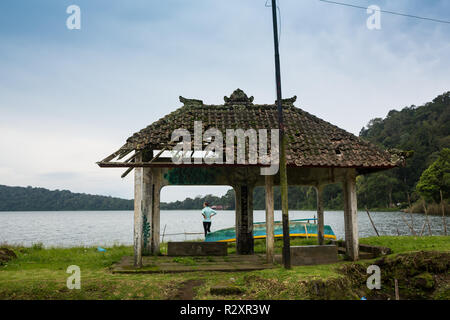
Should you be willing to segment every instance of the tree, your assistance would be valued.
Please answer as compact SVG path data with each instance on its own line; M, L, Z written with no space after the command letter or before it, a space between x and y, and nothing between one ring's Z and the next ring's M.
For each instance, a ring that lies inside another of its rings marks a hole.
M431 164L422 174L416 187L417 191L428 201L433 201L439 204L440 198L440 193L442 190L443 198L448 199L450 195L450 148L444 148L440 153L438 159Z

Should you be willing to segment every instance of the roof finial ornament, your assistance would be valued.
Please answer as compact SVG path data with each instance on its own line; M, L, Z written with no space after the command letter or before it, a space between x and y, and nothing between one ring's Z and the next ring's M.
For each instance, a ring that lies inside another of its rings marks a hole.
M242 104L247 105L249 104L253 104L254 97L253 96L249 97L246 95L244 91L238 88L228 97L226 96L224 97L225 105Z

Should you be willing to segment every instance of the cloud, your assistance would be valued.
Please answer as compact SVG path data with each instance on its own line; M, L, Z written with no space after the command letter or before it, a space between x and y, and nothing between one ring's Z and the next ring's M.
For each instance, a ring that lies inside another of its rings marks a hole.
M99 169L95 163L121 146L129 136L180 106L178 95L200 99L213 104L223 103L223 97L238 87L255 97L255 103L272 103L275 99L271 10L264 7L264 1L201 1L192 2L178 1L124 3L120 1L79 1L83 19L81 33L65 29L65 8L71 1L28 3L27 11L22 9L20 1L0 4L0 150L7 155L0 158L0 184L29 185L127 197L132 198L132 175L121 181L121 169ZM433 23L382 14L382 30L370 32L365 26L367 15L364 11L330 5L317 1L294 1L282 0L281 5L281 56L283 93L285 97L298 95L297 106L355 134L372 118L385 116L390 109L427 102L450 88L449 74L450 38L448 27ZM424 5L422 1L362 1L363 5L378 4L384 9L439 17L450 8L449 2L431 1ZM167 189L167 199L183 198L180 189Z
M68 189L72 191L130 197L132 193L131 179L121 181L119 170L100 170L95 162L101 159L108 152L116 146L110 141L91 137L92 131L88 130L80 131L55 125L47 128L37 125L7 125L0 122L0 131L3 137L0 141L0 150L6 151L0 160L0 183L10 185L28 185L39 186L54 189Z

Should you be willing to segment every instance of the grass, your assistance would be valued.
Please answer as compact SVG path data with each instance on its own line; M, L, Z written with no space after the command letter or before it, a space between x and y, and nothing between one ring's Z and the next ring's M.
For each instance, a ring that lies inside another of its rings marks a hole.
M289 271L281 267L258 271L234 273L218 272L198 272L175 274L112 274L109 267L126 255L130 256L134 253L131 246L115 246L106 248L106 252L100 252L95 248L46 248L38 244L31 247L20 247L8 246L17 253L17 258L0 267L0 299L169 299L175 295L182 282L192 279L202 279L205 283L196 289L196 299L303 299L308 297L303 282L315 279L339 279L343 276L337 269L348 261L330 265L292 267ZM361 243L386 246L391 248L395 254L411 251L424 250L450 251L450 237L436 236L434 237L373 237L360 239ZM220 297L210 295L209 287L221 284L231 284L239 287L245 292L241 295ZM66 271L69 265L78 265L81 270L81 290L69 290L65 284L69 275ZM291 245L315 244L315 239L292 239ZM188 257L176 258L178 263L185 264L198 263L195 259ZM264 240L256 240L255 251L261 253L265 250ZM281 252L282 241L276 240L276 251ZM207 260L213 262L214 258L207 258ZM231 246L230 253L235 250Z
M197 263L194 258L190 257L177 257L173 258L173 260L174 262L189 266L193 266L198 264Z
M427 210L428 215L433 215L442 216L442 205L438 203L428 203L426 204ZM423 203L420 199L418 201L412 204L411 207L406 209L408 212L410 211L414 213L424 213ZM445 202L444 207L445 215L448 216L450 212L450 204Z
M365 244L388 247L392 249L393 253L399 253L423 250L428 251L428 250L449 251L450 249L450 236L427 236L423 237L401 236L382 236L380 237L372 237L364 238L360 239L360 243Z

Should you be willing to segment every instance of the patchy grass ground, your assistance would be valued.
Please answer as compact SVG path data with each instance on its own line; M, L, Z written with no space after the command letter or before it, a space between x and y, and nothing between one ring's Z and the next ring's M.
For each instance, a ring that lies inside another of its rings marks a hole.
M392 249L394 254L399 253L417 251L428 251L432 250L443 251L450 251L450 236L426 236L422 237L404 236L383 236L381 237L375 237L361 238L359 243L365 244L388 247Z
M280 265L278 268L258 271L234 273L223 272L167 274L111 274L110 266L125 255L132 255L132 247L116 246L109 248L104 252L98 252L96 248L44 248L38 244L32 247L9 247L17 254L17 258L8 262L0 267L0 299L176 299L184 296L179 293L186 283L198 285L190 289L194 299L309 299L313 298L336 299L359 299L358 293L347 289L350 283L342 269L346 265L352 264L344 261L330 265L294 267L290 270L284 270ZM450 237L374 237L361 239L361 243L386 246L393 250L393 257L403 253L418 251L450 252ZM81 269L81 290L69 290L66 285L68 275L65 270L71 265L78 265ZM210 287L222 285L240 288L242 293L217 296L210 294ZM439 287L439 293L435 298L448 299L448 285ZM314 244L314 239L293 239L291 245ZM255 244L255 252L264 252L265 248L264 240L257 240ZM276 241L276 251L281 252L282 241ZM448 279L448 271L441 276ZM234 248L230 245L229 252L233 252ZM372 263L370 262L357 262L357 264Z

